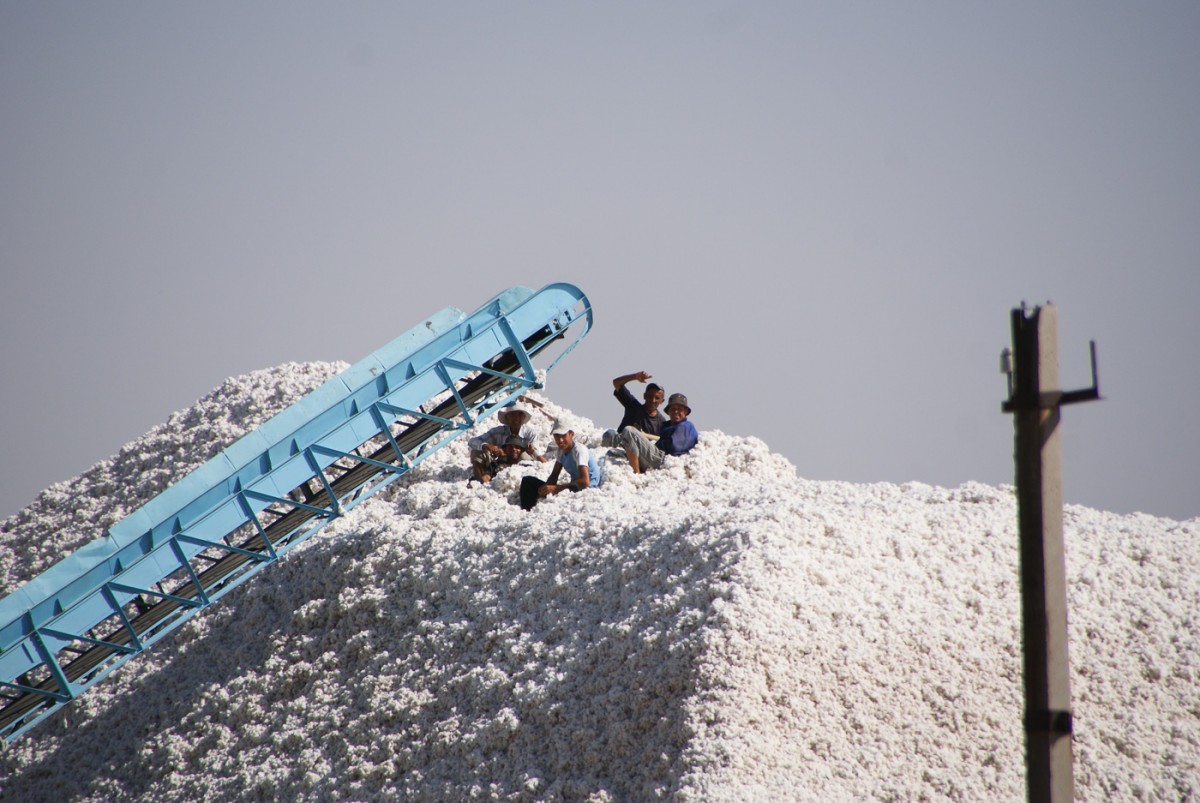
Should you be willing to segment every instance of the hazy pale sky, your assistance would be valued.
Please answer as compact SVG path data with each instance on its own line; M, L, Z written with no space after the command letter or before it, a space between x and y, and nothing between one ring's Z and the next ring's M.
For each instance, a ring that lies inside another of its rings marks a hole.
M82 472L231 376L289 361L357 360L445 305L470 311L507 286L572 281L592 297L596 328L551 377L549 393L575 412L614 426L620 417L609 380L640 369L690 398L698 428L761 437L808 478L857 482L1012 483L1012 431L998 355L1010 342L1010 310L1022 302L1057 304L1063 387L1089 385L1088 340L1097 340L1103 400L1064 411L1064 499L1099 509L1186 518L1200 514L1200 314L1200 5L1190 2L842 3L76 3L0 1L0 341L3 462L0 518L16 512L45 487Z

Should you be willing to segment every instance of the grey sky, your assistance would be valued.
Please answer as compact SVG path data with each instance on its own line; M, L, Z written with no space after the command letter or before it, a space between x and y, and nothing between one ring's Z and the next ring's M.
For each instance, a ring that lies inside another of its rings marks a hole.
M1108 510L1186 518L1200 514L1199 340L1200 252L1200 6L1192 2L922 3L88 4L0 0L0 223L3 476L0 517L16 512L46 486L76 475L233 375L290 361L357 359L447 304L470 310L505 287L571 281L593 299L597 326L550 380L555 399L602 424L619 420L610 378L643 368L691 399L698 428L762 437L808 478L863 482L1012 482L1012 420L999 410L1006 390L997 355L1010 342L1009 311L1020 302L1058 304L1063 386L1088 385L1087 340L1097 340L1103 401L1066 409L1064 427L1065 501Z

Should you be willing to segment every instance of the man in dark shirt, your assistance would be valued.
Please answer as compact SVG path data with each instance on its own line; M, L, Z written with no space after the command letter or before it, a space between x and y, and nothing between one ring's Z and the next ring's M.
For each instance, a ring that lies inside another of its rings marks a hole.
M663 389L655 383L649 383L643 395L643 401L638 402L626 386L631 381L647 382L652 377L645 370L617 377L613 381L614 395L624 408L624 415L617 429L618 433L631 426L648 435L658 435L667 419L658 409L665 397Z

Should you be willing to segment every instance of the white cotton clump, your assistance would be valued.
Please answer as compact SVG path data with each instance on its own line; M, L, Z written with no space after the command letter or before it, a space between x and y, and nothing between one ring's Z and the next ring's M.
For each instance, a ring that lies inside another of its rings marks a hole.
M488 487L471 482L465 438L460 438L10 746L0 756L0 793L6 799L189 801L199 799L810 800L1020 799L1025 795L1017 547L1013 490L970 483L959 488L807 481L762 441L702 429L699 447L659 471L637 476L599 444L601 428L533 393L539 450L547 448L552 421L563 420L603 456L604 487L546 498L528 513L514 504L523 474L547 475L551 463L506 468ZM1200 768L1200 626L1200 555L1193 546L1200 524L1068 507L1065 512L1075 726L1075 782L1079 800L1195 797ZM202 463L236 427L223 412L220 405L265 416L293 398L270 387L317 385L328 368L288 366L235 381L122 451L146 457L102 464L5 523L0 557L14 586L46 563L36 538L78 526L57 504L99 520L118 516L165 486L154 450L175 455L175 467Z

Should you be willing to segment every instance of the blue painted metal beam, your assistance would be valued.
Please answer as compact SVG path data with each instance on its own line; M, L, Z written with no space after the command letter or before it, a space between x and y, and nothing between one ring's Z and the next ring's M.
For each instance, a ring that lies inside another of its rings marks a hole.
M569 284L552 284L537 292L519 286L501 293L470 315L448 307L355 364L275 416L114 525L105 535L87 544L0 601L0 738L11 741L274 561L360 501L404 475L426 457L527 389L540 387L533 359L559 348L548 372L591 330L592 312L586 296Z

